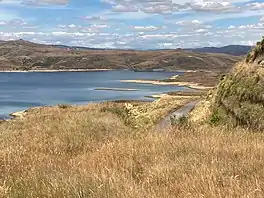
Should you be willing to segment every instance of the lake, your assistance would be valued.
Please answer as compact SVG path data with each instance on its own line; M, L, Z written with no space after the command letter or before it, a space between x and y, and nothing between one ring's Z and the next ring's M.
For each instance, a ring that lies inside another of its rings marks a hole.
M178 73L164 72L145 72L123 71L86 72L50 72L6 73L0 72L0 119L6 119L10 113L27 109L31 107L51 105L62 104L85 104L91 102L97 102L117 100L137 99L138 100L152 100L144 96L146 96L171 91L181 90L185 87L169 86L163 86L147 84L125 83L120 82L120 80L133 80L142 79L146 80L157 79L165 79ZM120 88L137 89L137 91L121 91L99 90L94 90L97 88Z

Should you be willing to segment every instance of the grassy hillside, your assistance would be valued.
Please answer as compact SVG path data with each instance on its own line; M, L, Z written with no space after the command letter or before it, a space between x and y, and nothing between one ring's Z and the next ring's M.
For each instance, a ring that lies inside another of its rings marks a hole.
M213 101L213 116L218 117L219 121L226 123L227 122L233 125L241 125L246 126L251 128L264 129L264 105L264 70L263 66L264 54L264 40L259 42L256 47L250 52L245 60L238 64L236 66L231 72L222 79L217 88Z
M94 104L86 106L72 106L61 105L56 107L38 108L29 111L24 118L0 123L0 197L52 197L56 198L67 197L155 197L264 197L264 174L263 170L264 160L264 133L253 133L244 129L229 130L224 127L213 127L209 125L199 126L184 125L176 127L166 132L152 131L152 126L169 111L188 101L184 99L165 98L153 103L125 103L121 102L117 103Z
M148 51L118 50L99 50L70 48L63 48L56 46L37 44L21 40L16 41L0 42L0 70L14 70L57 69L126 69L149 70L155 69L174 70L218 70L216 71L229 69L233 64L242 59L239 57L223 54L213 54L199 53L182 50L170 50Z

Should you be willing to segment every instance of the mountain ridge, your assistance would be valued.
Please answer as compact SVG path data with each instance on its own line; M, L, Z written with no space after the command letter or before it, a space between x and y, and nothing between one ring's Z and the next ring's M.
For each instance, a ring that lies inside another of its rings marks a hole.
M182 49L168 50L143 51L133 50L126 50L90 49L82 48L80 49L75 47L69 48L65 46L48 45L35 43L23 40L18 40L14 41L0 41L0 70L45 70L90 69L122 69L147 70L153 70L157 69L166 71L183 70L213 70L222 71L230 68L233 64L241 59L241 57L224 54L218 54L194 52Z
M228 46L218 47L208 47L198 48L194 48L186 49L194 52L211 53L221 53L228 54L236 56L246 55L252 48L252 46L240 45L226 45Z

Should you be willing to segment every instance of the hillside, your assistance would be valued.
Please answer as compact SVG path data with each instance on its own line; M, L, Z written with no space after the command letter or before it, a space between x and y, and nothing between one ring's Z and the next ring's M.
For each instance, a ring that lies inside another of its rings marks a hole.
M264 150L264 133L254 133L245 129L229 129L222 127L214 127L209 125L187 126L177 126L167 131L156 131L150 128L157 120L161 118L169 111L185 103L190 99L170 98L164 98L151 103L136 103L138 102L92 104L85 106L73 106L61 105L54 107L37 108L29 110L23 118L10 121L0 122L0 197L10 198L21 197L34 198L38 197L61 198L70 197L113 198L154 198L177 197L181 198L192 197L230 197L234 198L249 197L264 197L264 176L263 172L264 158L262 154Z
M246 55L251 49L252 48L251 46L237 45L227 45L229 46L219 47L208 47L192 49L189 49L190 51L204 53L221 53L228 54L236 56Z
M198 53L179 49L175 50L145 51L123 50L105 50L69 48L57 46L38 44L22 40L18 40L16 41L0 41L0 70L28 70L39 69L43 70L48 69L124 69L151 70L155 69L172 70L211 70L222 71L230 68L233 64L242 58L224 54L214 54Z
M258 42L256 47L250 52L245 60L237 64L232 70L229 74L223 77L221 81L217 87L213 96L212 110L213 112L212 117L214 121L226 123L236 126L238 125L263 130L264 128L264 105L264 69L263 65L264 59L264 39L260 42Z

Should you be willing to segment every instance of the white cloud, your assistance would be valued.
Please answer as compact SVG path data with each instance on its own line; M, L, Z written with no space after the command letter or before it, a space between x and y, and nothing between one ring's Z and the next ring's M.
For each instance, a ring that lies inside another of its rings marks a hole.
M1 26L9 29L18 29L16 28L23 29L34 29L38 27L35 25L28 24L28 23L23 20L19 19L13 19L9 20L4 20L0 21L0 28Z
M41 6L45 5L43 6L55 5L59 5L63 6L68 4L69 2L69 0L0 0L0 5L1 3L4 4L17 5L21 4L31 6Z
M198 29L194 31L197 33L204 33L209 31L206 29Z
M71 24L67 26L70 28L75 28L77 26L73 24Z
M263 25L259 24L257 25L238 26L237 28L210 29L210 30L201 28L194 31L181 30L174 32L166 30L158 30L163 32L150 33L142 32L113 33L80 31L70 32L66 29L63 31L41 32L28 31L14 32L0 32L0 39L17 39L22 38L33 41L37 41L43 43L53 43L60 42L60 44L73 45L77 45L91 47L116 48L152 49L171 48L171 49L180 48L197 47L232 44L238 44L253 43L261 37L263 30Z
M187 32L191 31L198 32L208 32L208 29L212 28L212 26L205 23L199 20L194 20L190 21L179 21L174 24L181 26L182 29L180 30Z
M233 25L231 25L227 28L230 29L234 29L237 28Z
M119 5L115 5L112 7L112 11L117 12L138 12L139 9L135 6L127 5L123 5L117 4Z
M246 5L249 9L254 10L263 10L264 8L264 3L256 2L252 3L250 3Z
M236 12L241 12L243 8L235 5L234 3L239 2L246 2L249 0L227 0L223 1L217 0L164 0L101 0L101 2L113 5L114 8L113 11L132 12L140 11L152 14L168 14L176 12L187 11L192 11L211 12L222 13L231 12L229 13Z
M131 28L138 31L155 31L161 28L153 26L130 26L130 28Z
M106 28L110 28L110 26L105 24L94 24L90 26L91 28L102 29Z
M240 8L235 6L229 2L228 1L224 1L202 0L195 0L194 2L188 3L185 5L188 6L193 10L199 11L216 12L237 12L241 9Z
M28 23L35 21L32 18L24 19L17 16L10 18L11 15L4 18L0 7L0 39L17 39L21 38L43 43L56 43L70 45L78 45L90 47L117 48L153 49L166 48L182 48L232 44L253 43L260 38L263 33L264 27L262 18L254 24L249 24L245 21L243 25L231 25L236 23L230 20L247 16L264 16L264 11L262 3L254 3L245 1L227 0L222 1L216 0L198 0L194 1L188 0L101 0L108 5L107 9L97 13L99 16L93 15L81 17L79 15L87 12L81 12L77 17L69 16L67 22L61 20L55 21L47 25L53 27L48 27L42 24L38 27ZM66 5L68 0L32 0L30 5ZM21 5L22 1L16 0L10 0L8 4ZM214 22L216 20L225 20L219 28ZM7 3L8 0L1 1ZM239 3L239 7L234 3ZM23 2L27 2L30 4L28 0ZM7 12L3 15L7 16Z
M203 25L203 22L198 20L193 20L191 21L180 21L176 22L177 25L186 26L193 26L191 25L198 26Z

